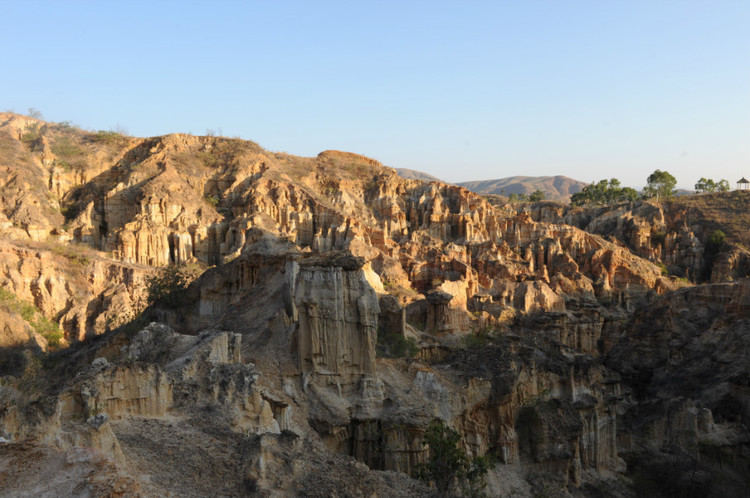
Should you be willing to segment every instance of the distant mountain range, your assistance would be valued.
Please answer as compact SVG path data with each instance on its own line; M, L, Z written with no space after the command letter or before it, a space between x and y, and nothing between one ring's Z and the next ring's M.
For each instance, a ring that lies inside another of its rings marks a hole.
M588 184L562 175L541 177L517 176L488 180L464 182L456 184L481 195L491 194L507 196L511 194L530 194L537 190L544 192L547 200L568 200L572 194L579 192ZM418 171L401 168L395 169L401 177L412 179L417 179L427 181L442 181L435 176Z
M493 194L497 195L522 194L528 195L537 190L544 192L547 200L568 200L572 194L579 192L588 184L565 176L558 175L556 176L543 176L537 177L519 176L490 180L465 182L457 184L481 195Z

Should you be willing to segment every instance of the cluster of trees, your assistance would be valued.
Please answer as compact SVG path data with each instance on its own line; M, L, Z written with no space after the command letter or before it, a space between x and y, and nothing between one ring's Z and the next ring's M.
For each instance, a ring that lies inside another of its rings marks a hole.
M575 206L590 205L606 205L637 200L639 196L637 191L629 187L621 187L619 179L613 178L609 180L602 180L597 183L593 183L585 187L579 192L571 196L571 204Z
M725 192L730 190L729 182L725 179L720 180L719 182L715 182L711 179L704 178L702 177L695 185L695 189L697 193Z
M631 187L623 187L618 179L614 178L601 180L585 186L582 190L571 197L571 204L575 206L601 206L652 198L661 199L673 196L676 192L677 179L668 172L656 169L647 179L647 184L640 193ZM708 178L701 178L695 185L696 193L726 192L730 190L729 182L724 179L718 181ZM508 198L509 202L538 202L545 199L545 193L538 190L527 196L523 194L510 194Z
M668 172L656 169L647 179L647 184L640 193L630 187L621 187L619 179L604 180L588 185L571 197L571 204L575 206L594 206L607 205L644 199L655 198L659 199L673 196L676 192L677 179ZM723 179L717 182L711 179L701 178L695 185L696 193L724 192L729 190L729 184L727 180Z
M541 190L537 190L529 195L512 193L508 195L508 200L510 203L523 202L540 202L546 198L546 194Z

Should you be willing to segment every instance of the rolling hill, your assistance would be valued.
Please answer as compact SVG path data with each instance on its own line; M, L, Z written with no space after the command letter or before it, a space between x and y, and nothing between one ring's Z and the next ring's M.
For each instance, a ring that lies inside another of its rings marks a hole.
M547 199L554 200L568 200L571 195L580 191L587 183L564 176L558 175L556 176L543 176L539 177L519 176L490 180L463 182L458 185L479 194L485 194L508 195L513 193L527 195L537 190L544 192Z
M492 194L496 195L523 194L529 195L538 189L544 192L547 200L568 201L571 195L580 191L587 183L583 182L561 175L555 176L542 176L538 177L518 176L496 179L464 182L456 184L482 196ZM427 181L443 181L433 175L420 171L403 168L396 168L396 172L403 178Z

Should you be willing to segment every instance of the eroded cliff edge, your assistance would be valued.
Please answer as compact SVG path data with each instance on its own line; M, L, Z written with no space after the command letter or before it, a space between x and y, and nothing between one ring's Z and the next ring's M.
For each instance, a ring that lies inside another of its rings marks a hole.
M479 197L454 186L405 180L369 158L330 150L310 159L270 153L242 140L176 135L146 139L110 137L5 114L0 121L4 153L2 288L61 326L71 347L49 355L34 354L48 345L16 305L5 307L1 428L8 471L1 478L12 495L28 486L22 464L34 452L45 469L60 469L78 485L69 492L204 495L427 495L432 491L409 477L429 455L422 442L426 425L436 418L460 431L463 451L497 458L487 486L489 494L665 496L699 490L702 495L728 494L746 486L748 457L748 287L741 245L732 239L714 255L709 280L733 282L691 286L689 268L706 268L704 234L693 226L681 236L671 235L681 218L662 206L624 206L607 213L567 213L542 204L519 210L493 207ZM163 264L211 265L177 303L153 305L128 324L141 310L144 282ZM52 477L36 491L49 494L61 482ZM676 276L665 275L658 264L667 261ZM660 211L664 221L648 229Z

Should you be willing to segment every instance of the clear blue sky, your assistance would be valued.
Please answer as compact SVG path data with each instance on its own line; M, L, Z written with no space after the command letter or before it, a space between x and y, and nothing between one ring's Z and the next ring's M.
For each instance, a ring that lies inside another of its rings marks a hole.
M688 0L428 2L271 2L6 1L0 0L2 63L0 110L39 109L47 120L73 122L90 129L124 128L137 137L179 132L203 134L210 129L255 141L270 150L309 156L332 148L363 153L391 166L418 169L450 181L561 174L587 181L616 176L625 184L640 188L655 168L670 170L687 189L701 176L729 179L732 185L742 176L750 177L750 1Z

